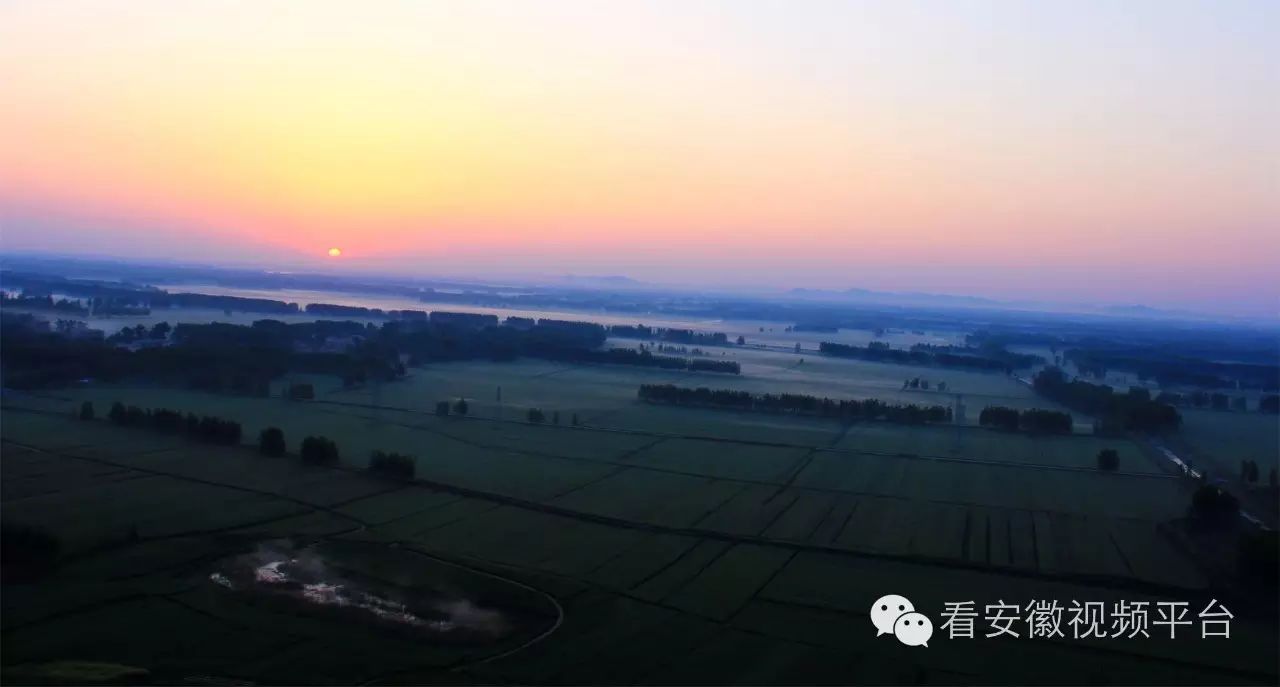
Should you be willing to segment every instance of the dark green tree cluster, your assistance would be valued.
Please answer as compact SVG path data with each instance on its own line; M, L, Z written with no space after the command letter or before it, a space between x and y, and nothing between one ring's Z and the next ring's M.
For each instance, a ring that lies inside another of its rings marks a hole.
M1101 421L1103 431L1137 430L1142 431L1164 431L1177 429L1181 423L1181 417L1176 408L1161 402L1128 394L1115 394L1111 387L1077 380L1068 380L1060 368L1050 366L1037 374L1033 382L1035 390L1042 395L1071 409L1098 417Z
M1206 484L1199 487L1193 494L1190 511L1192 516L1198 521L1216 527L1226 527L1238 524L1239 518L1239 501L1235 496L1216 485Z
M1022 431L1032 433L1049 433L1068 434L1073 431L1073 421L1070 413L1041 409L1026 409L1021 411L1011 408L999 406L987 406L979 415L979 425L1010 431Z
M1103 379L1108 369L1131 371L1141 380L1154 380L1162 387L1179 386L1209 388L1233 388L1238 382L1242 387L1275 390L1280 382L1280 366L1275 363L1273 343L1270 355L1254 361L1228 362L1206 355L1200 342L1119 343L1094 340L1087 345L1066 350L1062 359L1073 363L1082 374Z
M1009 359L985 357L983 354L963 355L947 351L936 351L926 347L914 347L910 350L895 349L883 342L871 342L867 347L827 342L820 342L819 352L830 356L909 365L930 365L954 368L968 368L982 370L1011 371L1015 363Z
M979 421L980 426L1011 431L1016 431L1019 426L1019 411L1013 408L1001 406L987 406L980 412Z
M158 431L169 433L184 433L191 439L208 443L232 445L239 443L242 435L241 425L237 422L211 416L200 417L193 414L184 415L179 411L163 408L148 410L135 406L126 406L119 402L114 402L108 414L108 419L115 424L127 427L148 427Z
M260 431L259 440L259 451L264 455L275 457L285 456L287 450L287 446L283 432L280 428L274 427L269 427Z
M818 416L848 421L861 420L879 420L904 424L944 423L952 420L951 408L938 405L894 404L875 399L855 400L839 400L800 394L758 394L736 390L680 387L669 384L639 386L638 395L642 401L674 405L717 408L760 412L787 413Z
M1022 431L1034 433L1071 433L1073 429L1073 421L1070 413L1040 409L1028 409L1020 411L1016 409L1002 406L986 406L979 416L979 425L1009 431Z
M376 450L371 453L368 469L371 473L399 480L413 480L416 470L416 461L412 456L391 452Z
M0 291L0 308L13 309L48 310L77 315L87 315L90 311L78 301L63 299L55 300L51 295L35 296L22 295L12 296L4 291Z
M719 332L706 333L698 332L688 329L666 328L657 328L640 324L636 325L613 325L608 328L608 335L617 338L652 340L677 343L712 346L729 346L729 338L727 334Z

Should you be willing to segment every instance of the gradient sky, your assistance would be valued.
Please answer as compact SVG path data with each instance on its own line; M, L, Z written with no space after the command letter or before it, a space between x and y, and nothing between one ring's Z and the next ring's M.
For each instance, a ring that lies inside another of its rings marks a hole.
M377 268L425 275L618 274L667 283L910 290L1072 301L1121 302L1271 316L1280 312L1280 135L1280 2L566 2L198 1L0 2L0 249L125 255L353 271ZM324 257L331 245L345 251L337 261Z

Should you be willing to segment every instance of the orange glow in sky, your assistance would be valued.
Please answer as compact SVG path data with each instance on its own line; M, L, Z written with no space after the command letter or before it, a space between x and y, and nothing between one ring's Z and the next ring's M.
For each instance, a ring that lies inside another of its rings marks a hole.
M486 2L13 2L0 7L0 214L3 248L307 266L342 253L341 269L384 269L423 274L626 274L642 280L738 286L868 288L1178 304L1274 314L1280 293L1272 274L1280 248L1278 54L1264 27L1280 24L1276 3L940 3Z

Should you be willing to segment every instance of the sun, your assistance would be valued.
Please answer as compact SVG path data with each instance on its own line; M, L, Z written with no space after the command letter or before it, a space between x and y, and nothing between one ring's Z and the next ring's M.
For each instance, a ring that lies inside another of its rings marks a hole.
M342 250L336 247L332 247L327 252L328 256L332 258L340 257L342 254Z

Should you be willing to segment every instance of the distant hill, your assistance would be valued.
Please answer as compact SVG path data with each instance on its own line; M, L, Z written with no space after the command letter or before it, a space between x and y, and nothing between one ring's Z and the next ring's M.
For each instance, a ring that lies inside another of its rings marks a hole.
M859 288L852 288L844 290L832 290L796 288L787 292L790 296L807 299L831 300L891 304L967 306L979 307L1012 306L1018 304L981 297L910 292L883 292Z
M644 282L639 281L626 276L618 275L604 275L600 276L590 275L578 275L568 274L560 277L559 281L581 286L599 286L628 287L643 286Z

